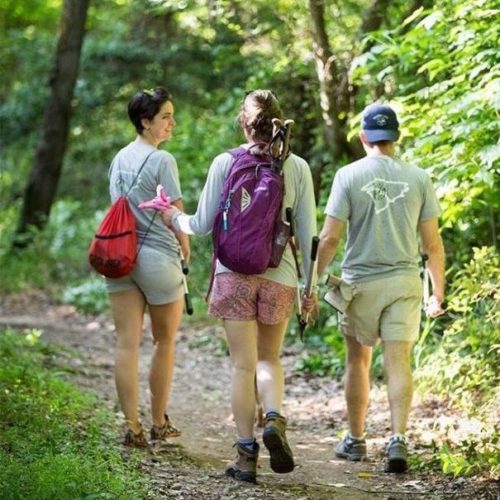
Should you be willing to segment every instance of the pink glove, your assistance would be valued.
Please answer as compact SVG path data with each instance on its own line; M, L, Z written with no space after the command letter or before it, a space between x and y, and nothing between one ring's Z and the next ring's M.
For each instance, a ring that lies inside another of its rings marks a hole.
M157 196L151 200L140 203L139 206L140 209L151 209L156 210L161 212L167 209L171 206L171 201L170 197L166 196L164 189L162 185L157 185Z

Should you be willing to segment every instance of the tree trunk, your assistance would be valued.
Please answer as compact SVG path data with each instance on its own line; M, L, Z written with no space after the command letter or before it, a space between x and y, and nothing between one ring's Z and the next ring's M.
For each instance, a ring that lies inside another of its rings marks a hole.
M64 154L67 146L72 101L78 70L88 8L90 0L64 0L60 26L60 32L55 56L55 60L49 83L50 89L50 94L44 110L43 125L40 141L38 145L29 179L25 190L22 209L14 243L15 247L24 247L28 245L31 239L29 235L29 227L43 228L48 219L59 181Z
M309 8L312 20L313 44L317 74L320 86L320 102L325 129L325 136L326 142L335 158L345 154L349 157L355 156L349 144L345 130L345 118L341 119L339 117L342 111L347 111L343 105L345 101L342 97L338 95L337 91L344 76L340 71L345 72L345 68L339 68L337 61L331 50L325 26L324 11L324 0L309 0Z
M349 80L349 60L340 66L331 49L325 25L325 0L309 0L309 7L312 23L314 53L315 57L317 74L320 86L320 101L325 129L325 136L326 142L334 157L338 159L343 156L352 161L362 156L363 150L359 141L348 142L346 129L347 117L353 109L356 90ZM364 13L359 31L352 43L353 48L368 32L378 30L383 22L393 0L373 0L372 4ZM321 177L325 166L321 166L313 172L315 188L318 189L321 181ZM421 5L432 3L430 0L413 0L412 10ZM354 49L351 57L358 55ZM364 51L369 50L371 46L365 46Z

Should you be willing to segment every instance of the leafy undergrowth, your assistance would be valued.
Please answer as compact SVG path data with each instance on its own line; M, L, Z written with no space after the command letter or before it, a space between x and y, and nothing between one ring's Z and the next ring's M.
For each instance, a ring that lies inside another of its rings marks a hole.
M109 430L107 422L113 422L113 418L102 410L95 397L81 392L63 380L66 373L51 362L56 353L56 348L39 342L37 331L31 331L22 335L7 330L0 333L0 357L2 361L0 368L0 437L0 497L4 499L34 498L41 499L66 498L143 498L148 487L146 479L138 472L139 456L133 453L125 462L120 453L114 434Z

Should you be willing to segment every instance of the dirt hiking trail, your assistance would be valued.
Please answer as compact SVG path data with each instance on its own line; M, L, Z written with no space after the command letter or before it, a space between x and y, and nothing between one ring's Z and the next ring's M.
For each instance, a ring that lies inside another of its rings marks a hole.
M144 452L141 467L151 478L152 487L148 499L299 499L303 500L350 499L414 499L471 498L480 499L499 498L493 484L465 478L452 479L435 473L412 471L405 474L389 475L382 472L385 444L389 434L389 417L384 387L373 386L367 429L369 462L357 463L336 459L332 450L346 426L345 406L341 383L332 379L293 374L293 366L303 352L303 346L285 347L283 356L286 378L286 391L283 412L289 420L288 437L295 456L296 468L292 473L280 475L271 472L267 450L261 445L257 485L242 483L223 476L225 465L234 456L232 446L235 436L235 427L230 410L229 393L229 360L223 342L224 334L220 324L193 325L185 323L178 334L176 368L168 413L183 436L168 441L160 447ZM114 328L109 315L91 317L78 314L72 307L50 304L40 293L20 296L0 297L0 326L18 330L36 328L42 331L41 340L73 348L80 354L60 361L74 370L71 381L81 388L95 391L104 404L116 413L118 422L123 422L117 405L113 374L114 344ZM409 432L411 454L424 454L431 440L436 438L450 418L456 418L435 398L429 397L424 401L414 400ZM141 350L140 368L143 420L147 430L150 426L147 380L147 373L152 345L147 315ZM122 437L122 428L117 423L116 430L117 441ZM261 444L261 430L256 433Z

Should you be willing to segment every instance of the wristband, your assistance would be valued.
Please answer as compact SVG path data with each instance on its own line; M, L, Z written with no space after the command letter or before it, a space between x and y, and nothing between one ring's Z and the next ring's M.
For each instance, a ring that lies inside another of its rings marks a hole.
M181 211L177 211L172 217L171 221L173 226L175 230L180 231L180 226L178 220L179 216L183 213Z

